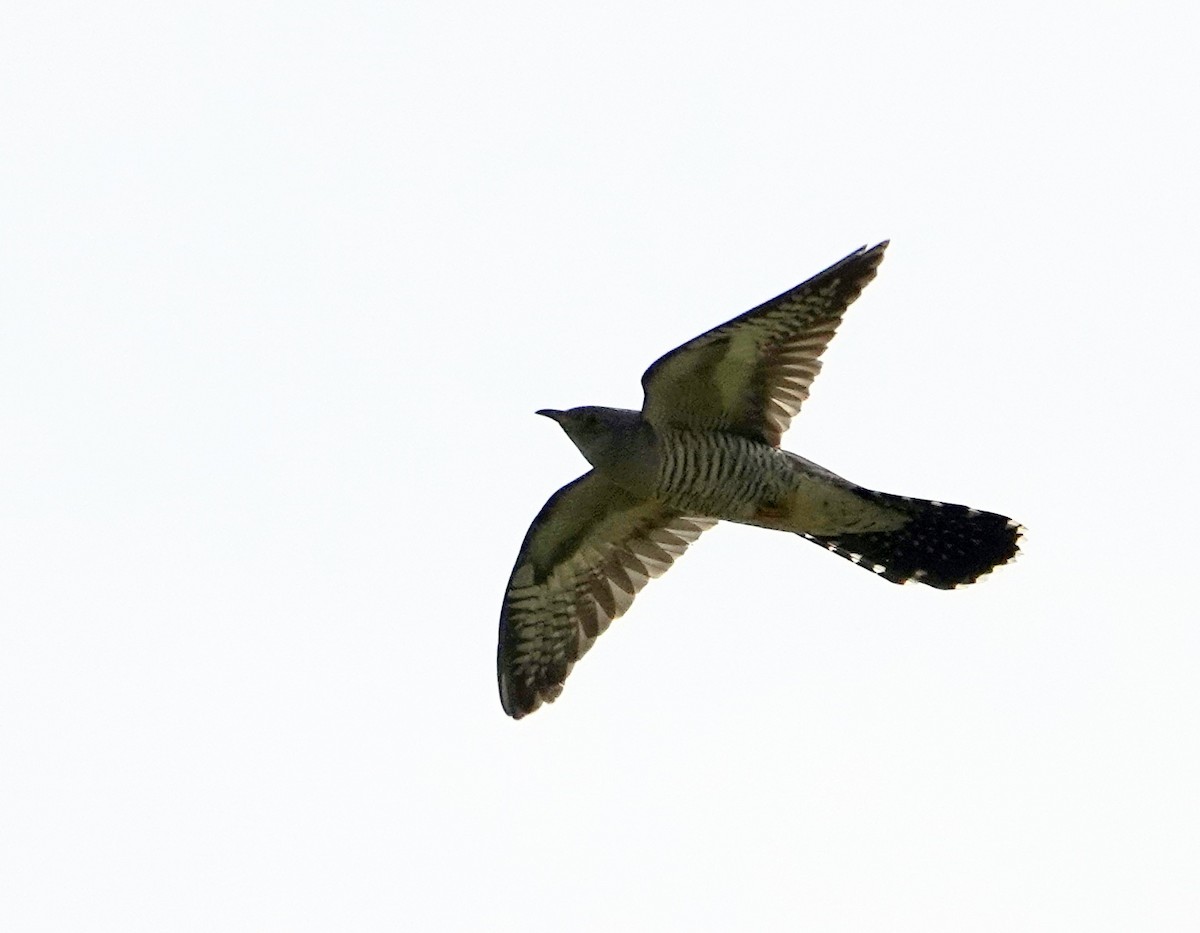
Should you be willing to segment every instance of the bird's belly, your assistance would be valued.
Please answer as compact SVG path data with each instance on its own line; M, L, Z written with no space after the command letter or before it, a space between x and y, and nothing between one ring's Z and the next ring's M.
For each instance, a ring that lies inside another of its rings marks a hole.
M856 486L786 452L739 436L712 432L676 432L664 439L656 498L685 513L775 529L819 535L891 530L905 523L907 516L858 495Z
M795 480L794 471L779 450L740 436L715 432L693 432L675 431L662 437L659 474L655 496L668 505L687 513L743 523L773 525L772 511L784 506Z

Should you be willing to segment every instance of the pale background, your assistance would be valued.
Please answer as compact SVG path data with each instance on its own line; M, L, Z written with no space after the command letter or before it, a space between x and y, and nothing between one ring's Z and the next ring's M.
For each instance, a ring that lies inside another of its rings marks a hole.
M23 4L6 12L0 37L0 927L6 931L743 930L1194 930L1200 922L1200 639L1197 615L1197 64L1186 3L394 3ZM730 526L709 533L619 621L575 671L560 702L516 724L501 714L493 674L501 592L529 520L584 461L537 407L640 404L639 374L660 353L885 236L894 240L879 277L847 317L787 446L865 485L1006 512L1029 527L1024 556L970 591L891 586L797 538Z

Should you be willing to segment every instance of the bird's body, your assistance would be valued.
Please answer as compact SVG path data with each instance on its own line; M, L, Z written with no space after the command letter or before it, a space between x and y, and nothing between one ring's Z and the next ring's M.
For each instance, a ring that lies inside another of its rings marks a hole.
M820 366L818 359L846 308L873 276L887 244L857 252L781 296L685 344L660 359L644 374L645 402L641 411L594 407L539 412L557 421L594 468L552 496L529 530L511 577L501 617L498 670L503 707L516 718L557 697L572 665L614 618L624 612L647 580L662 573L702 531L723 520L799 534L895 583L914 581L945 589L970 583L1016 554L1019 528L1004 515L878 492L856 485L799 456L779 448L779 437L798 411Z
M839 533L894 530L907 520L901 512L865 500L855 492L858 487L804 458L752 438L722 430L703 431L666 427L657 429L638 412L589 406L567 412L542 411L563 425L597 472L635 497L654 500L682 513L803 534L826 535ZM584 422L578 431L575 422Z
M749 525L804 534L831 534L839 532L892 530L904 522L900 514L864 501L854 493L855 487L829 471L794 454L736 434L720 431L665 430L660 445L662 462L655 497L681 511Z

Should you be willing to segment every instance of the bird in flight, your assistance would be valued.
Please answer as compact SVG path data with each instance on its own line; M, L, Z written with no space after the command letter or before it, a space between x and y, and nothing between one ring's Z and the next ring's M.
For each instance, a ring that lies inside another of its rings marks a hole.
M795 288L679 346L656 361L642 376L644 399L641 412L593 406L537 412L558 422L593 468L555 493L535 518L523 542L504 597L499 627L498 680L503 711L518 719L558 697L573 666L611 622L625 612L648 579L661 575L703 532L722 520L795 533L893 583L917 582L945 590L968 584L1016 556L1020 527L1005 516L963 506L884 493L861 487L779 446L782 435L800 409L821 366L819 359L849 306L874 277L888 243L856 251Z

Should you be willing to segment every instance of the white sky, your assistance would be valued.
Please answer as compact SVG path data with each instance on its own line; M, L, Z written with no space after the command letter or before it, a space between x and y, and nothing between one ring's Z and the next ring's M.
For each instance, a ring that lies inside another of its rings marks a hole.
M1200 642L1196 615L1197 65L1188 5L1156 3L244 3L23 4L5 14L0 53L0 928L7 931L742 930L1192 930L1200 918ZM879 277L850 312L786 446L868 486L1006 512L1029 527L1023 559L965 592L893 587L797 538L727 525L708 534L611 629L575 671L560 702L518 723L501 714L493 672L499 601L522 535L544 500L585 466L570 442L534 408L640 404L639 375L661 353L885 236L894 240Z

